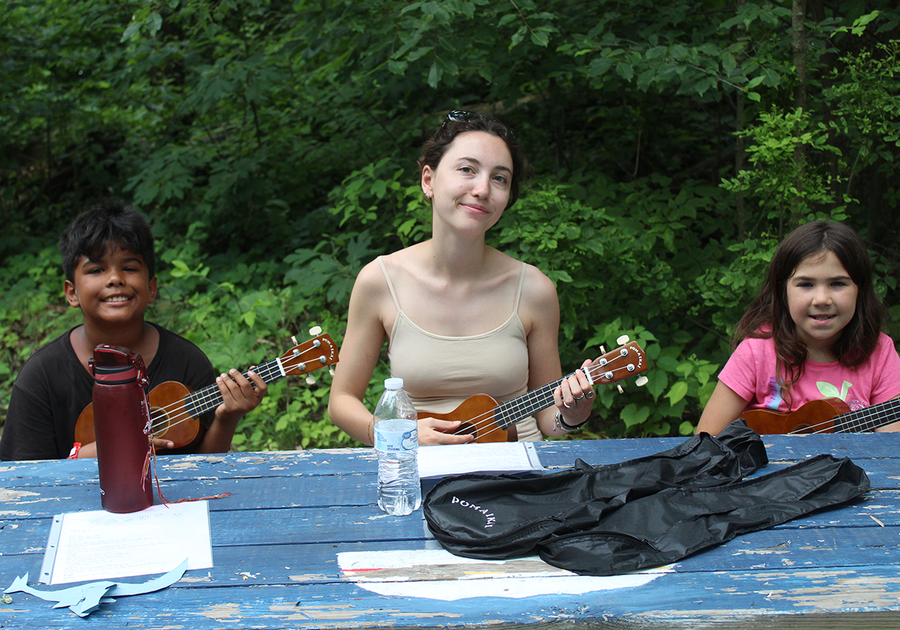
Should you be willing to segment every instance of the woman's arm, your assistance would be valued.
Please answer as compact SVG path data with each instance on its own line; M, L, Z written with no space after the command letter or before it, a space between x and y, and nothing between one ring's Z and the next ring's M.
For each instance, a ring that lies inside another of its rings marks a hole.
M562 377L558 346L559 324L559 307L556 289L551 280L535 267L529 266L526 271L525 288L520 315L526 328L529 363L529 377L528 390L532 391ZM555 407L542 410L535 414L539 429L544 435L555 437L567 433L555 421L557 412L561 413L564 423L570 426L582 425L589 417L594 396L590 383L582 371L578 370L563 382L554 392Z
M703 411L696 432L706 432L715 436L729 424L740 416L747 406L748 402L719 380L711 397Z
M348 316L348 324L340 352L340 360L336 368L331 390L328 409L329 416L334 424L361 443L371 446L374 441L374 413L363 404L364 396L379 358L386 335L386 316L389 310L396 317L395 307L385 280L377 261L365 266L358 276L351 295ZM430 418L423 418L418 421L419 444L449 444L470 442L474 438L469 435L453 435L453 431L459 427L460 423Z
M385 330L379 305L388 289L377 264L373 262L365 266L360 272L352 290L349 304L347 329L340 350L340 360L336 366L329 399L328 414L333 423L357 441L372 446L374 441L372 421L373 413L364 406L363 399L376 365L385 339Z

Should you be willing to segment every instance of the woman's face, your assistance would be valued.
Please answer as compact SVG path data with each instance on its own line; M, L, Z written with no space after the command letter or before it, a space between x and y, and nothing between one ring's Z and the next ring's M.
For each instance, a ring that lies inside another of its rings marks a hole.
M458 229L486 231L498 221L508 203L513 172L512 156L504 140L492 134L479 131L470 131L458 135L448 147L437 167L433 169L427 165L422 169L421 185L426 196L432 200L435 217L456 225Z

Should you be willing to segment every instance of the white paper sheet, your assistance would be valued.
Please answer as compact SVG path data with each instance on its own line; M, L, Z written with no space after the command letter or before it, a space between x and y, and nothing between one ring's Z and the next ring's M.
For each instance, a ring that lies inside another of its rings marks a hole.
M542 469L534 444L529 442L499 442L497 443L423 446L419 447L418 462L420 479L472 472L518 472Z
M166 572L188 557L188 569L211 568L213 564L207 500L177 504L158 505L130 514L114 514L106 511L76 512L55 515L41 572L41 583L56 584L134 576Z

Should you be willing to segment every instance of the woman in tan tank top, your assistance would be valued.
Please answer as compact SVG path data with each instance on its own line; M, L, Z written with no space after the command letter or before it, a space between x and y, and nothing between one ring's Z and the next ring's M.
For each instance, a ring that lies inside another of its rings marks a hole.
M332 387L328 411L333 423L367 446L373 443L373 414L362 402L384 343L388 339L392 376L402 376L419 412L418 435L420 444L447 444L472 442L472 435L455 433L461 422L423 417L423 406L431 411L456 405L458 397L485 393L503 401L562 378L558 349L559 307L555 285L538 268L524 264L486 244L485 234L518 198L520 180L528 165L519 144L503 124L470 112L452 111L436 134L424 146L419 160L422 190L434 209L432 238L369 263L359 273L350 298L348 325ZM589 416L594 394L584 373L580 369L557 387L553 396L555 405L536 413L535 437L560 435L583 424ZM522 358L498 377L483 360L474 358L466 348L480 347L482 341L504 347L491 348L492 354ZM442 356L410 356L420 347ZM446 364L454 365L452 377L446 376ZM510 391L483 391L486 386Z

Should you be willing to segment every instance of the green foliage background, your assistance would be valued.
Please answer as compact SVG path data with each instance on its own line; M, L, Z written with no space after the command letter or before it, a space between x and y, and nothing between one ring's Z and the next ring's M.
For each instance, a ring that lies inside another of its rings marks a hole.
M489 236L494 245L544 270L558 286L562 311L562 363L573 368L624 333L641 341L652 364L646 388L602 389L585 437L690 434L729 352L728 335L757 287L777 239L797 223L819 216L848 221L865 237L878 268L880 290L897 313L898 144L900 140L900 11L892 0L807 1L804 81L792 47L791 3L754 0L513 1L447 0L439 2L223 0L211 1L11 0L0 28L0 214L6 228L0 236L0 410L5 410L16 371L37 347L81 321L63 302L56 236L76 214L104 196L124 197L150 216L158 241L161 295L148 317L199 343L218 369L243 367L280 354L315 324L341 342L350 290L359 268L374 257L428 237L430 217L414 171L417 149L450 108L470 108L508 121L536 165L532 186ZM351 445L325 416L329 378L323 369L312 387L302 379L284 379L239 427L235 447L248 450ZM387 370L383 362L372 379L371 407ZM806 108L797 107L801 84L808 95Z

